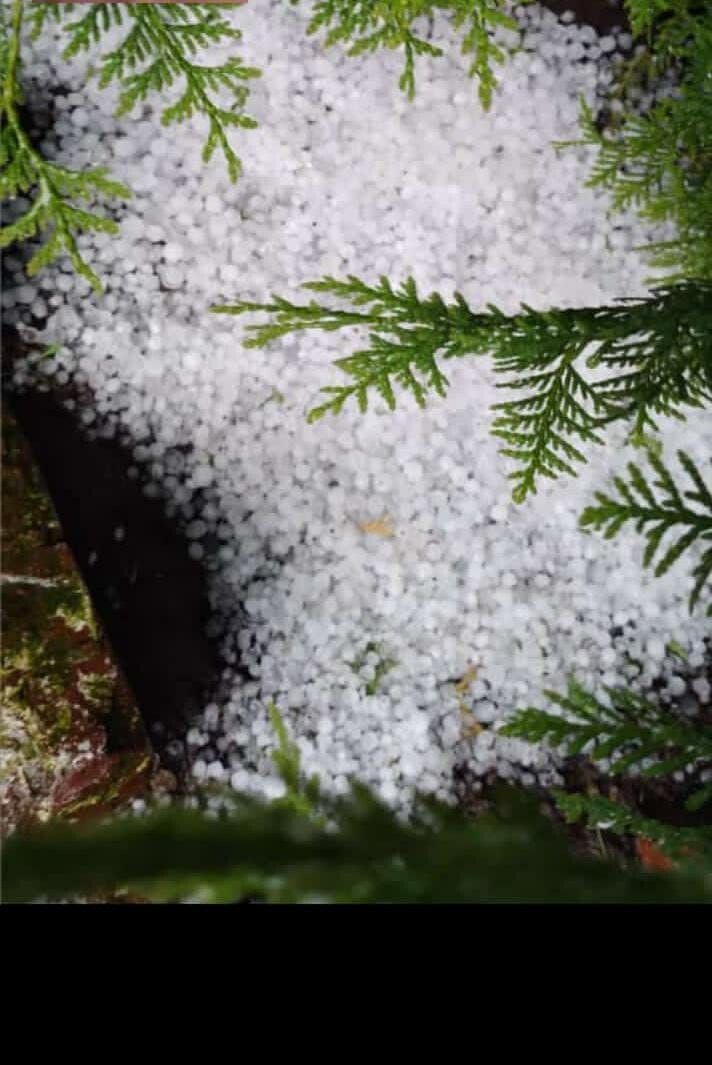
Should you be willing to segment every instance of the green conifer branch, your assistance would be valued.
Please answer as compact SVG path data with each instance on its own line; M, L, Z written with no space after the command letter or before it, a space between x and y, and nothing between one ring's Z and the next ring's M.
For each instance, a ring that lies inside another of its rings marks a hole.
M277 746L272 755L273 761L286 790L285 796L280 800L275 800L279 805L292 811L309 817L318 823L320 822L319 805L321 799L319 778L315 775L305 780L301 768L301 759L298 746L290 738L285 725L276 705L272 702L268 708L271 723L277 738Z
M95 291L101 291L101 282L79 251L76 235L89 231L115 233L119 229L115 221L76 204L77 200L93 201L97 196L127 198L131 193L122 184L111 179L103 167L82 172L72 170L45 159L34 146L22 123L20 110L23 100L19 79L20 44L24 12L23 0L13 0L9 25L4 25L0 56L0 75L2 82L0 149L0 197L11 200L25 194L30 194L30 205L20 216L0 229L0 248L39 236L45 236L45 241L28 261L27 272L30 277L63 254L68 255L74 269L91 284Z
M31 29L30 36L32 40L36 40L49 22L61 23L62 19L73 11L76 5L71 3L65 4L31 2L27 20ZM107 7L110 5L101 5Z
M610 772L614 774L624 773L637 766L644 777L667 776L684 769L691 763L701 769L712 767L712 728L700 721L684 717L673 710L653 703L628 689L605 688L607 703L597 698L572 679L565 695L552 691L544 691L547 698L564 713L556 714L534 708L520 709L500 733L533 742L545 741L556 747L563 746L571 757L585 752L594 760L611 759ZM704 785L689 798L688 807L695 810L712 797L709 786Z
M648 460L657 476L651 483L636 464L628 463L628 482L622 477L613 478L620 497L615 498L602 492L595 492L596 503L586 508L580 519L581 526L603 532L607 539L613 538L626 523L633 522L637 531L644 535L646 542L643 563L645 567L655 564L654 572L656 576L662 575L695 543L707 544L693 570L694 582L688 605L692 611L712 573L712 495L699 470L689 455L681 450L677 452L678 460L693 485L687 490L680 489L659 455L649 449ZM664 552L661 547L667 536L668 540Z
M535 803L507 791L499 795L495 812L476 819L429 798L419 798L413 817L407 821L392 812L364 788L354 785L349 795L330 803L328 826L285 806L237 796L232 810L220 819L177 807L153 811L144 817L117 819L104 824L50 825L8 840L4 857L5 900L23 902L128 886L160 900L198 894L206 901L238 901L248 889L267 902L461 902L704 901L710 897L708 866L666 875L617 868L616 864L572 855L565 839L537 810Z
M415 61L418 56L442 56L442 50L425 39L414 26L432 16L435 11L442 10L450 14L455 30L464 30L461 46L461 53L472 56L468 75L477 78L480 101L485 108L489 107L497 82L492 68L505 60L505 53L492 40L492 31L498 25L514 31L517 27L516 21L504 13L502 0L316 0L307 32L311 34L326 30L325 44L329 46L339 43L347 44L347 55L355 56L383 48L403 50L404 68L399 81L400 88L412 99L415 93Z
M200 65L193 60L199 50L217 42L241 40L241 32L221 16L217 5L195 4L148 4L126 5L99 4L93 6L78 20L63 24L71 39L64 52L65 58L71 58L97 44L111 25L123 25L126 19L130 28L118 46L100 58L99 84L102 88L117 80L122 85L117 115L127 115L151 93L167 91L175 84L182 84L182 92L178 100L162 109L163 125L181 122L199 113L208 119L208 133L202 152L203 161L208 162L218 148L223 153L231 181L236 181L241 171L241 163L230 142L229 131L235 128L254 128L258 123L243 111L249 94L249 82L261 73L234 56L216 65ZM218 102L220 91L227 91L232 99L229 107Z
M643 816L630 807L598 795L590 795L579 793L566 793L558 790L553 792L553 797L559 809L569 823L584 822L589 826L619 835L631 835L654 842L669 858L689 864L705 864L708 868L712 860L712 830L709 826L691 827L681 827Z
M527 307L509 317L491 305L485 313L473 313L461 295L448 304L436 293L421 298L412 278L397 288L385 277L375 287L351 275L344 281L328 278L305 285L306 289L333 297L332 303L297 304L275 296L270 303L241 302L214 306L213 311L235 315L258 312L269 314L269 322L247 326L246 347L260 347L291 333L312 328L330 332L343 328L361 327L368 333L368 345L333 364L352 379L348 384L323 388L328 399L309 413L310 422L339 411L353 398L364 411L372 394L380 395L393 410L398 385L423 407L428 391L443 395L448 384L439 362L460 356L490 354L501 386L524 394L494 406L499 413L492 430L506 442L503 453L515 459L519 467L511 474L518 503L535 490L540 477L575 472L575 463L586 461L578 443L602 443L602 427L615 420L629 420L637 437L661 415L682 414L685 407L699 407L712 396L712 286L704 283L682 283L659 290L647 299L625 300L608 307L537 311Z
M650 255L652 265L668 270L668 280L683 278L712 278L712 87L708 74L712 66L712 7L681 0L628 0L627 6L634 31L649 41L650 78L671 69L677 72L678 85L674 94L657 100L644 114L627 113L606 132L599 130L592 110L581 101L581 139L569 143L591 145L597 150L589 185L610 189L614 209L635 208L643 218L655 224L671 221L676 229L674 240L651 243L643 249Z

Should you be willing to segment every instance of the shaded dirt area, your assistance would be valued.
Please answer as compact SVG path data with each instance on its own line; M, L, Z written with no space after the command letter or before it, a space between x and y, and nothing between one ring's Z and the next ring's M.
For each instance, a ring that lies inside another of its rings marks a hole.
M10 410L2 408L2 722L0 728L0 812L3 833L55 817L77 820L110 810L152 789L157 777L166 783L170 775L158 770L158 765L131 693L96 622L91 604L29 449Z
M180 750L168 741L182 732L187 721L200 707L219 675L220 663L216 647L205 633L210 612L203 569L187 555L186 541L165 515L161 503L146 498L139 483L126 475L131 458L116 440L89 439L57 392L36 390L14 393L6 389L6 399L32 450L50 494L64 537L72 552L104 630L164 764L175 770L180 770ZM23 353L18 337L8 330L4 338L5 373L9 376L14 358ZM109 723L108 742L110 751L122 748L127 741L120 718Z
M628 21L623 8L622 0L542 0L542 5L559 15L569 11L576 16L575 21L593 26L599 33L604 34L616 28L623 29L628 27Z

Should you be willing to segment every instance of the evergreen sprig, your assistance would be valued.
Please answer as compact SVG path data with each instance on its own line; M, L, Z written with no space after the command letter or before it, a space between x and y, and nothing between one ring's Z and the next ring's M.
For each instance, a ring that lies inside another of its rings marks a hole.
M61 4L32 2L27 13L27 22L30 28L30 36L32 40L36 40L48 24L53 22L58 24L78 6L73 3ZM104 17L110 20L112 16L112 9L117 9L117 5L108 5L100 5L107 9ZM105 26L108 30L110 22Z
M474 821L464 813L428 798L419 798L413 817L406 822L359 785L346 796L330 802L328 826L284 806L239 796L229 814L216 818L176 807L98 825L51 825L9 840L4 853L5 901L19 902L129 886L150 898L238 901L247 893L269 902L466 902L703 901L709 897L710 884L698 870L662 876L573 855L562 835L536 809L536 804L509 792L499 794L495 811Z
M572 143L593 146L597 152L588 184L609 189L614 209L636 208L641 217L655 224L673 223L676 235L671 241L653 242L645 248L654 266L666 269L669 278L712 278L712 86L708 72L712 69L712 6L667 0L627 0L633 29L651 42L652 48L644 54L650 58L651 78L670 68L678 73L675 93L658 99L644 114L627 113L606 131L600 130L590 107L581 101L581 139Z
M44 158L32 142L20 119L23 97L19 79L20 47L24 10L22 0L13 0L9 24L3 22L0 46L0 76L2 83L0 146L0 198L10 200L28 194L30 202L26 210L0 230L0 248L39 236L46 238L27 263L27 274L32 276L63 254L68 255L74 269L91 284L95 291L101 291L101 282L79 251L77 235L88 230L114 234L119 228L114 220L79 205L78 201L92 202L99 198L129 198L130 192L124 185L110 178L104 168L76 171Z
M128 32L119 44L100 58L99 83L102 88L116 80L122 86L117 115L127 115L152 93L162 93L177 84L183 88L180 97L162 110L162 123L167 126L201 114L208 120L208 133L201 155L207 163L218 148L225 158L230 179L236 182L241 170L241 163L230 142L229 131L235 128L254 128L258 123L243 111L249 94L249 81L259 76L261 72L233 56L218 64L204 65L194 62L199 51L212 45L241 39L241 32L225 19L215 4L94 4L78 20L62 23L70 38L63 55L71 58L97 45L112 25L128 27ZM226 92L232 97L229 107L219 102L220 92Z
M698 768L712 767L712 728L700 721L686 718L627 689L605 688L607 702L597 698L572 679L565 695L552 691L543 694L564 713L555 714L535 708L521 709L502 730L501 734L536 742L546 741L554 746L564 746L569 756L588 753L592 760L610 759L610 773L621 774L637 766L644 777L668 776L692 764ZM702 785L688 800L688 809L695 810L712 799L712 785Z
M590 827L623 836L632 836L653 842L664 854L677 861L704 863L709 868L712 861L712 830L711 826L681 827L644 816L628 806L599 795L589 795L581 793L571 793L555 790L551 795L568 823L585 822Z
M626 12L633 34L642 41L646 42L651 50L651 58L657 63L665 64L685 57L689 50L691 33L694 34L700 19L706 14L706 0L625 0Z
M354 56L384 48L403 50L404 68L399 81L400 88L412 99L415 93L415 63L417 56L442 56L442 50L428 41L415 26L441 9L451 17L455 30L464 30L461 46L462 53L473 56L468 75L477 78L480 101L485 108L489 107L497 82L492 68L505 60L505 52L493 41L492 32L497 25L514 31L517 27L516 21L504 13L502 0L316 0L308 30L310 34L326 31L325 45L344 43L348 44L347 54Z
M301 758L298 746L290 738L282 718L275 704L271 703L268 708L271 723L277 738L277 746L272 755L272 759L286 790L285 796L276 803L297 813L317 819L319 815L318 811L320 799L320 785L318 777L314 775L308 779L304 778L301 767Z
M677 452L678 461L691 482L690 489L680 489L659 455L649 449L648 460L657 477L651 482L635 463L628 463L628 480L618 476L612 479L620 498L615 498L600 491L595 493L596 503L587 507L580 518L581 527L602 531L607 539L614 537L625 523L633 522L637 531L643 534L647 541L642 564L646 567L655 563L654 574L661 576L690 548L699 541L708 544L693 570L694 582L688 605L692 611L712 573L712 494L697 466L688 454L681 450ZM662 543L669 534L668 545L661 555Z
M378 394L392 410L396 403L395 385L403 388L423 407L429 390L443 396L448 382L438 362L465 355L492 355L495 371L504 377L499 386L524 393L498 405L494 431L506 443L503 453L516 460L513 496L519 503L536 488L539 478L575 473L575 463L586 461L578 443L602 443L601 429L612 420L627 420L638 437L659 415L682 414L686 407L701 407L712 395L712 284L686 282L660 289L646 299L621 300L616 306L538 311L526 306L509 317L492 305L483 313L474 313L460 294L449 304L436 293L421 298L412 277L397 288L385 277L373 286L351 275L344 282L329 277L304 287L332 297L343 305L317 303L297 304L276 296L268 304L245 301L212 307L215 312L236 315L263 311L272 317L267 323L248 326L246 346L258 348L290 333L310 329L330 331L359 326L368 331L368 345L352 355L336 360L335 365L352 379L349 384L321 389L329 398L310 412L309 421L340 412L347 401L354 398L363 412L372 394Z
M396 289L385 276L374 287L351 275L344 281L328 278L306 284L305 289L331 295L351 305L346 309L313 302L302 306L276 296L271 303L240 301L234 304L212 306L214 312L235 315L265 311L273 316L273 322L248 327L247 347L260 347L293 332L310 329L333 331L352 326L369 327L369 348L334 362L337 367L354 379L354 384L322 388L331 398L309 413L309 422L316 421L327 413L339 413L348 399L355 398L362 412L366 409L371 391L380 394L391 410L396 406L394 383L411 393L419 406L423 407L429 388L444 396L447 382L436 361L436 355L446 358L464 352L461 346L474 317L460 296L450 306L436 293L422 300L412 277Z

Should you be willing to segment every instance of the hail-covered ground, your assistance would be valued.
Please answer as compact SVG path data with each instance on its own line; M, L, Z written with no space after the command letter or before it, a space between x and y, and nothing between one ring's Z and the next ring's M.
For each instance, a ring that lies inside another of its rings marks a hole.
M642 573L640 537L624 531L611 543L577 530L582 507L629 457L615 432L576 477L548 484L522 506L511 504L507 465L490 433L492 403L501 398L486 360L448 364L449 394L420 411L406 398L392 414L377 404L365 416L351 410L309 426L304 418L323 386L339 382L331 361L354 347L348 336L304 333L258 352L242 347L240 322L208 313L210 303L278 294L300 299L299 284L327 274L416 279L422 290L461 291L474 308L594 304L645 293L646 266L635 249L648 235L632 217L610 216L607 195L584 187L591 158L579 149L556 153L551 142L575 138L580 94L591 100L610 81L610 54L620 43L534 7L523 13L524 48L506 63L490 112L483 113L448 21L436 18L432 36L448 57L418 61L416 101L409 103L397 87L401 58L391 52L351 59L304 34L307 12L265 1L230 14L244 32L241 55L265 72L253 88L249 110L261 125L237 137L245 174L233 187L220 157L202 164L203 120L164 129L155 104L147 103L136 119L114 119L115 93L83 90L82 65L63 63L51 35L27 52L27 83L68 86L48 149L73 166L104 165L134 190L118 237L91 236L81 244L106 283L106 294L95 297L65 264L4 294L8 320L46 319L42 336L62 349L42 367L64 384L72 378L95 397L79 414L87 428L130 436L136 469L149 495L161 495L185 528L188 551L207 566L227 660L252 678L236 678L224 699L210 704L188 735L194 774L274 796L280 792L270 754L275 742L268 707L274 701L301 750L303 768L336 793L353 777L372 785L390 804L405 807L414 788L453 798L455 770L551 781L557 772L550 755L497 733L515 707L546 705L544 689L563 689L571 673L593 690L630 681L644 689L662 675L671 695L685 692L669 644L686 650L690 667L702 665L703 621L688 616L685 563L657 580ZM700 416L664 429L664 441L702 459L712 434Z

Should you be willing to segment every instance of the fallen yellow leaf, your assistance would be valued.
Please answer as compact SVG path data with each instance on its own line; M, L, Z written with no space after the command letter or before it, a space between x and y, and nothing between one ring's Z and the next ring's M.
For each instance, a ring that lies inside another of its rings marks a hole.
M457 695L458 707L465 721L462 733L462 739L473 738L484 730L484 726L476 719L470 708L466 705L464 697L470 686L477 677L478 673L477 667L471 665L455 684L454 689Z
M380 518L375 520L358 523L360 530L366 533L377 535L383 537L391 537L396 534L392 526L391 520L388 515L384 515Z
M469 666L462 678L455 684L455 691L459 694L464 694L467 690L472 682L476 679L478 674L477 667L473 666Z

